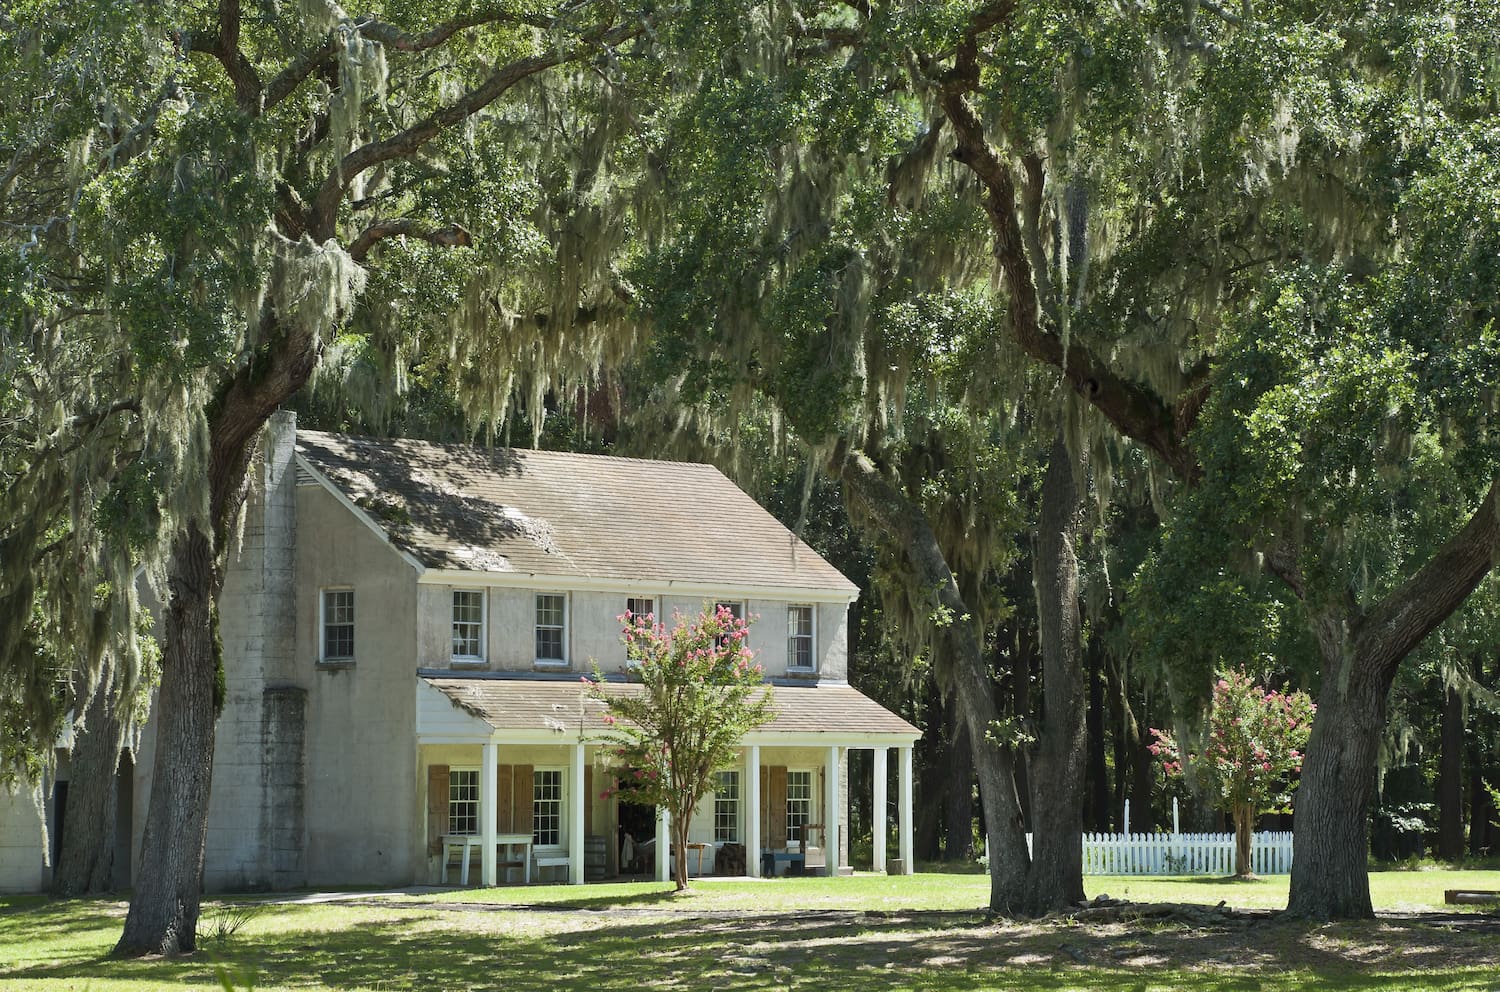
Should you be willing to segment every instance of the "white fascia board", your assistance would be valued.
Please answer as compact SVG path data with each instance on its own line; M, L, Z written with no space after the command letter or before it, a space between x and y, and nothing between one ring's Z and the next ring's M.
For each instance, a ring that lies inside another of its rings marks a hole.
M346 494L305 457L298 453L295 457L297 466L305 471L334 497L359 520L374 533L417 572L420 580L427 570L423 564L411 554L394 544L389 535L369 514L348 498Z
M748 600L769 599L793 602L850 603L857 599L858 590L846 591L778 586L739 586L680 580L644 580L518 572L496 572L453 569L424 569L418 580L421 584L457 585L472 587L537 589L638 595L649 592L667 595L694 596L722 600L738 595Z
M761 731L747 734L741 741L741 746L759 746L763 748L824 748L832 746L859 748L912 746L922 735L915 733L875 733L871 732L843 733L835 731L789 734Z

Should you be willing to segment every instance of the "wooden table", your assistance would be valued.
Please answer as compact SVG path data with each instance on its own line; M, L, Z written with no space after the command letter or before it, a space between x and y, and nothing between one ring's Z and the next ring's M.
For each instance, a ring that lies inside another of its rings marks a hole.
M471 849L478 848L482 845L482 835L442 835L442 858L441 883L447 885L449 860L453 849L461 848L460 884L467 886L468 882ZM512 848L521 848L521 862L525 882L529 885L533 835L529 833L509 834L497 834L495 840L497 847L497 862L507 864L513 863L510 858Z
M714 847L714 845L701 842L690 842L685 845L689 852L696 851L697 855L698 869L698 874L700 877L704 874L703 869L703 859L706 852Z

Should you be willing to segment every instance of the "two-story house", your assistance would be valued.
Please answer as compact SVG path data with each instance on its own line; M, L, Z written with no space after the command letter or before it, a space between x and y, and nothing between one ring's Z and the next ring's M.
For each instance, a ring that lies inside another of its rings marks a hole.
M665 819L609 790L602 703L588 701L579 677L600 668L628 691L620 614L693 615L710 602L754 619L749 642L773 687L777 715L744 739L739 763L720 774L692 824L691 868L708 875L724 845L743 845L746 872L783 867L787 851L821 848L830 874L848 863L848 750L874 750L874 809L885 813L888 752L897 749L900 861L892 870L911 870L911 747L920 732L847 684L847 616L857 588L718 471L700 464L360 438L297 430L292 415L280 414L270 423L242 538L220 599L227 696L218 729L206 856L208 889L437 882L471 860L482 884L541 877L572 880L633 872L667 876ZM152 738L148 725L132 789L132 851L137 848L149 796ZM876 870L885 869L883 814L875 830Z

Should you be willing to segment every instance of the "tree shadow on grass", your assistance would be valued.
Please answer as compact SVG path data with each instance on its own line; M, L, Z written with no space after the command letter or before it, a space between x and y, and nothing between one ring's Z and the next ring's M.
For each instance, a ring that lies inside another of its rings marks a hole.
M459 912L447 909L350 906L335 915L309 907L285 907L247 931L189 958L113 961L105 955L119 920L92 914L78 924L107 930L92 948L14 969L0 968L0 978L67 988L123 980L151 987L218 986L217 968L232 976L254 976L258 988L496 989L637 992L643 988L744 990L906 988L936 991L1025 988L1045 992L1081 989L1192 988L1197 992L1315 988L1354 989L1483 987L1500 962L1500 952L1430 927L1379 922L1338 927L1269 923L1234 931L1183 928L1099 928L1004 923L911 915L822 917L785 913L709 918L614 919L594 914Z

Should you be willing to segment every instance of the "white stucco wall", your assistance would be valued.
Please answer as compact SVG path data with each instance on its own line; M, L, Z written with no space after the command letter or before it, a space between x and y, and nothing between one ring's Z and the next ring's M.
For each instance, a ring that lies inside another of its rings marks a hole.
M669 623L674 611L692 617L709 601L741 602L753 619L749 641L758 661L772 678L788 675L788 609L796 600L760 598L742 591L727 590L708 601L701 597L665 596L646 588L635 594L571 591L564 585L538 580L533 588L422 584L418 590L420 667L507 671L549 671L555 668L537 663L535 647L535 600L538 593L559 593L565 597L567 613L565 640L569 671L588 672L596 665L606 673L625 670L625 650L620 641L620 617L630 595L654 599L658 615ZM804 603L814 607L814 649L818 677L843 681L847 676L847 603ZM486 608L485 657L479 664L451 658L453 589L474 588L484 592Z
M309 885L407 883L420 873L413 859L420 845L423 812L416 792L415 695L417 595L416 571L387 544L320 486L297 487L298 540L296 552L297 624L296 653L299 681L307 687L306 858ZM352 662L335 666L318 663L320 590L332 586L355 589L355 654Z
M0 788L0 892L38 892L45 884L44 843L45 834L42 813L32 789L23 787L13 794Z

